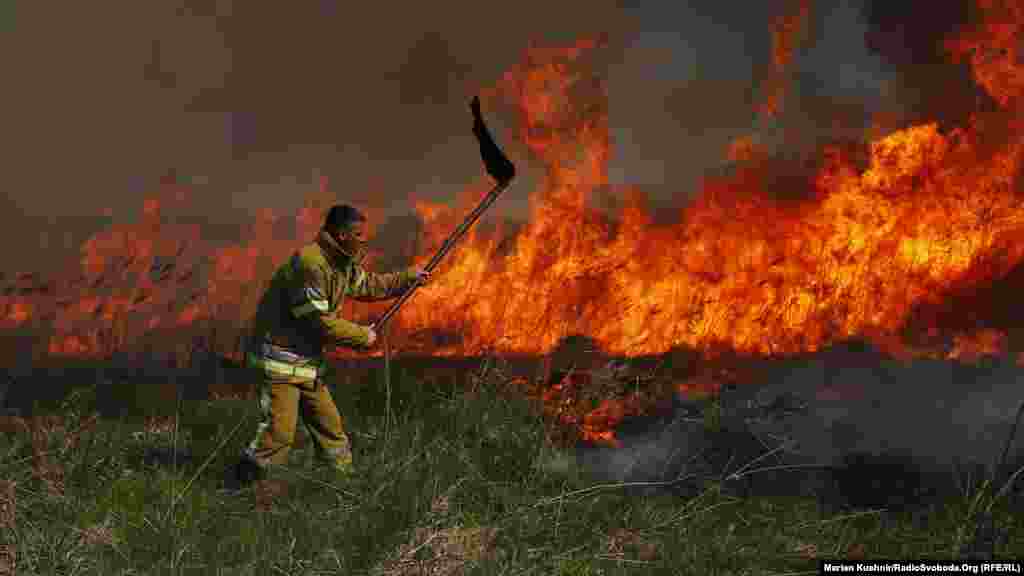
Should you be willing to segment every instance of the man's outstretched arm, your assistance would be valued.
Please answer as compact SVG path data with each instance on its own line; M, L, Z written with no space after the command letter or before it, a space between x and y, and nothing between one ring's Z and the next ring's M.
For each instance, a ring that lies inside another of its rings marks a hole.
M381 274L368 271L357 265L348 289L348 294L355 300L366 302L396 298L415 284L418 280L423 284L429 279L429 274L419 268L411 267L402 271L386 274Z

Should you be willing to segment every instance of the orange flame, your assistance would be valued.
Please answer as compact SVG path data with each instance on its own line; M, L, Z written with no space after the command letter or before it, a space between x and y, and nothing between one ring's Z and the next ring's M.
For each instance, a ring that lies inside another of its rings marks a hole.
M780 112L787 87L787 73L792 61L794 52L805 37L812 4L811 0L799 0L798 4L793 12L776 17L772 23L772 61L770 70L765 83L765 101L758 107L759 112L768 116L775 116Z
M26 322L32 315L33 307L31 303L15 300L9 304L9 309L6 315L7 321L12 322L14 326L18 326Z
M954 345L947 355L947 359L954 359L969 362L973 362L985 357L997 356L1001 355L1006 346L1006 335L998 330L984 329L972 334L959 334L954 336L953 341Z
M1024 24L1024 7L1014 0L976 0L982 16L979 24L971 31L959 35L947 41L946 46L957 61L967 58L971 63L974 76L979 85L983 86L1001 105L1007 106L1024 92L1024 68L1020 63L1020 47L1021 29Z
M904 324L915 305L936 300L955 286L993 281L1021 260L1022 212L1010 186L1020 157L1020 143L1012 140L994 154L982 155L975 150L984 133L973 124L945 135L933 124L910 127L871 143L869 167L861 173L837 151L827 151L823 168L815 178L815 198L802 204L781 204L756 176L756 168L741 168L735 178L708 183L675 226L654 227L640 194L633 192L617 227L587 204L592 190L605 183L608 142L602 95L586 94L591 99L580 103L567 96L587 80L568 66L579 51L527 55L532 67L509 84L522 114L524 139L548 168L544 189L532 197L531 218L508 255L497 254L494 238L473 237L453 253L442 274L398 318L407 331L440 330L462 335L460 351L547 352L564 336L578 332L595 338L606 352L628 355L661 353L679 345L709 350L719 346L753 354L783 354L814 350L839 339L868 335L883 343ZM1004 253L997 265L985 261L986 254Z

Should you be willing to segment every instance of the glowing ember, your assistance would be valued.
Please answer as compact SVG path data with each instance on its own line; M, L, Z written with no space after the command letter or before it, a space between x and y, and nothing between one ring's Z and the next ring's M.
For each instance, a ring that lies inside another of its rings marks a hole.
M655 395L636 392L625 395L612 396L610 389L622 384L612 379L595 377L592 373L584 371L573 371L564 375L557 381L542 391L539 396L543 403L545 415L563 429L575 431L575 435L560 439L569 442L580 440L612 446L620 446L613 429L625 418L646 414L657 408L658 399ZM605 398L596 398L604 394Z
M748 135L733 140L729 145L726 152L726 157L732 162L750 162L765 158L764 148L756 142L753 137Z
M32 315L32 307L31 303L15 300L9 306L9 310L6 315L7 320L17 326L27 321Z
M985 357L1000 356L1005 348L1005 335L997 330L987 329L971 335L954 335L954 346L947 355L947 359L954 359L966 362L973 362Z

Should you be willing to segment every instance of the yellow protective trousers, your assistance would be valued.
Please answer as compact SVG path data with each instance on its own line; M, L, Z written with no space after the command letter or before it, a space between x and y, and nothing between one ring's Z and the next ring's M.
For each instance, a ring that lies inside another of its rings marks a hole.
M298 421L300 416L314 446L316 459L322 464L344 471L351 470L352 456L349 439L344 430L344 423L327 387L320 378L309 380L293 376L286 377L265 369L257 395L260 412L260 418L255 437L246 450L246 455L257 464L263 467L286 464L289 453L294 444Z

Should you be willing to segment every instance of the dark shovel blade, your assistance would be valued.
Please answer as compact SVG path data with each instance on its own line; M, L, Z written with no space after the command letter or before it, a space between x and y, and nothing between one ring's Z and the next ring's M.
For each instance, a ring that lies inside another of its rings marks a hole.
M495 142L483 120L480 109L480 101L478 95L472 99L470 106L474 117L473 131L478 141L482 159L488 174L498 182L510 182L515 176L515 166L501 150Z

